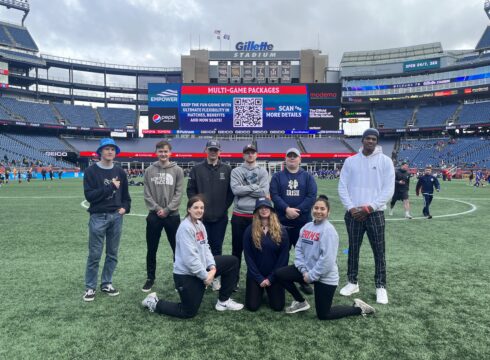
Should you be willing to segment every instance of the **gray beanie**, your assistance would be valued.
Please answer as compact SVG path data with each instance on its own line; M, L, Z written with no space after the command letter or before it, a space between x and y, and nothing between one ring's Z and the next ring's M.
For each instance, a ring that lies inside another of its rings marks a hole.
M363 139L367 136L371 135L376 136L377 139L379 139L379 131L377 129L371 128L367 128L369 129L365 130L362 136L362 140Z

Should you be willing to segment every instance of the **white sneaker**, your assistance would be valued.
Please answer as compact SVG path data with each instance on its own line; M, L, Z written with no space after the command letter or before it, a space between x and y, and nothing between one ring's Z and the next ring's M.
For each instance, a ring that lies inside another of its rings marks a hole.
M150 312L154 312L156 308L156 306L159 300L156 294L156 292L152 292L154 293L150 293L142 302L142 306L148 308Z
M361 310L361 314L364 316L368 315L369 314L374 314L375 312L375 308L366 303L360 299L354 299L354 307L362 309Z
M221 288L221 284L220 277L218 277L214 279L212 283L212 290L215 291L219 291Z
M389 215L392 216L393 216L393 209L389 209Z
M405 215L405 218L410 219L412 219L413 218L410 213L407 212Z
M218 300L215 306L215 309L219 311L223 311L230 310L235 311L242 310L244 306L245 305L236 302L232 299L230 297L227 301L223 302L222 302Z
M286 313L291 314L303 311L310 309L310 305L309 304L306 300L302 302L294 301L291 304L291 306L287 307L285 310Z
M376 288L376 302L380 304L388 304L388 297L387 292L385 288L381 287L382 288Z
M340 294L344 296L349 296L355 293L358 293L359 291L359 285L348 282L340 291Z

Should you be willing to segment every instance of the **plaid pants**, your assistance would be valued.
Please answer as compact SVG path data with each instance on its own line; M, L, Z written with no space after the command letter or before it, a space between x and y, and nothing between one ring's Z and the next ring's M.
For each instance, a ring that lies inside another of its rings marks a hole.
M366 232L373 252L375 263L375 284L376 288L382 287L386 287L386 272L385 249L385 220L383 211L376 211L369 215L365 221L360 222L355 220L349 212L346 212L344 219L346 224L349 241L348 262L348 269L347 274L349 283L357 284L357 280L359 263L359 257L360 249L365 232Z

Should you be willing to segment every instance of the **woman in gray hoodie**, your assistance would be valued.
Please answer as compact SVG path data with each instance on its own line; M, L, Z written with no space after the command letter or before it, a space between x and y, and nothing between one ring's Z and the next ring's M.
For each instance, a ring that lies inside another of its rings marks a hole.
M339 237L334 227L328 220L330 209L328 198L324 195L320 195L316 200L312 209L312 214L314 221L307 223L300 231L300 236L295 248L295 260L293 265L281 268L276 271L276 279L295 299L285 311L289 314L308 310L310 306L306 300L301 294L294 283L314 284L315 305L317 316L320 320L332 320L350 316L371 314L375 312L374 308L359 299L355 299L353 306L332 306L332 302L339 280L338 268L336 263L339 241Z
M238 273L238 259L233 256L213 256L209 247L206 229L201 221L204 211L204 203L202 197L197 195L190 198L187 204L187 215L178 228L176 236L176 248L173 274L175 285L180 297L180 303L169 302L164 300L159 300L155 292L150 294L143 300L142 305L153 312L181 318L191 318L197 315L205 290L212 282L216 276L221 276L221 287L215 309L219 311L232 310L240 310L244 307L230 298L232 292L235 286Z

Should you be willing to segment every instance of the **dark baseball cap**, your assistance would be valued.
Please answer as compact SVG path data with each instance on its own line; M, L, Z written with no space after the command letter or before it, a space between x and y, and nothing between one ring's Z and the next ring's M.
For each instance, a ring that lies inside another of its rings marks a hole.
M257 198L255 206L254 212L258 210L260 207L264 206L269 208L272 210L274 210L272 202L268 198L262 197L258 198Z
M206 148L211 149L216 149L220 150L221 148L219 141L215 140L209 140L206 145Z
M244 147L242 152L244 153L248 151L252 151L257 152L257 150L255 146L251 143L249 144L248 144Z

